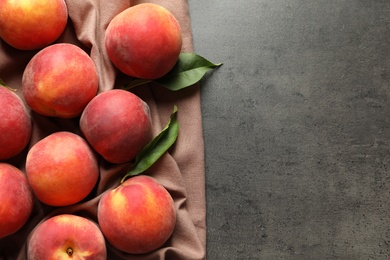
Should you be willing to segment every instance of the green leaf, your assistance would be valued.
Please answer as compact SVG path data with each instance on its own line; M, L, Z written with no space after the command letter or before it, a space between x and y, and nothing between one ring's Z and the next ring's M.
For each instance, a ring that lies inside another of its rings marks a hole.
M155 80L156 82L173 91L176 91L190 86L200 81L207 72L216 68L220 67L223 63L215 64L195 53L181 53L177 62L173 69L166 75L159 79Z
M134 78L121 89L129 90L134 87L148 83L153 82L157 83L165 87L170 90L175 91L191 86L196 83L200 81L208 71L215 69L221 66L223 63L215 64L195 53L191 52L184 52L180 54L178 60L172 70L162 77L158 79L154 80L150 80Z
M6 86L5 82L0 78L0 85L5 86Z
M127 90L129 90L134 87L145 84L152 82L152 80L140 79L136 78L132 78L128 83L123 86L122 85L122 89Z
M14 89L7 86L4 81L0 78L0 86L4 87L14 92L18 91L16 90L18 89Z
M167 124L163 130L136 155L135 161L131 168L122 179L121 182L122 183L129 177L137 175L142 173L155 163L176 141L178 134L179 127L177 119L177 107L174 105L174 109Z

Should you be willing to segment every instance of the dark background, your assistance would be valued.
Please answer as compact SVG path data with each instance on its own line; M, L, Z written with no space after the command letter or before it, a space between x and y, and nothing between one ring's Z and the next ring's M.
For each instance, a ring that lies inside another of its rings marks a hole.
M390 259L390 84L390 0L189 0L193 31L195 52L216 63L223 62L223 66L209 74L202 80L202 105L206 166L207 222L207 259Z

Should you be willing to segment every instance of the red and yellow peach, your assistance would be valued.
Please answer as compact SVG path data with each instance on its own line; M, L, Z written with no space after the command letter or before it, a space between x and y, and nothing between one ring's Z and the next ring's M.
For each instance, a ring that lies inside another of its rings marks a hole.
M7 163L0 163L0 234L0 238L10 235L18 231L28 220L32 211L34 202L33 195L27 180L25 174L15 167Z
M17 155L27 146L30 140L32 131L32 120L23 102L18 95L6 87L0 86L0 125L0 160L5 160Z
M153 251L161 247L169 238L173 232L176 222L176 213L173 200L168 191L152 177L141 175L130 178L120 185L120 186L103 194L99 202L98 209L98 222L103 233L107 241L116 248L124 252L135 254L141 254Z
M98 180L99 174L98 162L93 151L85 140L81 137L73 133L63 131L54 133L44 138L38 142L29 150L26 160L26 173L30 184L35 194L40 201L48 205L55 206L64 206L76 203L83 199L91 192Z
M84 217L68 214L62 214L50 218L40 223L33 231L28 244L28 250L27 252L29 260L56 259L82 259L105 260L107 259L107 254L105 242L103 235L97 225L92 221Z
M106 160L112 163L122 163L132 161L140 150L152 139L151 122L151 117L149 107L144 101L134 94L125 90L113 89L99 94L87 105L82 114L80 120L80 128L86 139L94 149L98 153Z
M177 62L182 46L182 34L180 26L174 15L165 8L159 5L150 3L143 3L131 7L116 15L111 21L105 33L105 44L108 55L112 62L119 70L128 75L136 78L151 79L156 79L161 77L168 73Z
M0 38L15 48L22 50L30 50L39 49L47 46L57 40L63 32L67 24L68 16L67 6L64 0L32 0L24 1L0 0L0 15L1 19L0 24Z
M65 43L57 43L49 46L38 52L30 61L25 68L22 79L23 94L28 105L36 112L45 116L68 118L72 118L80 115L82 111L88 103L98 93L98 76L97 71L93 62L89 55L76 45Z

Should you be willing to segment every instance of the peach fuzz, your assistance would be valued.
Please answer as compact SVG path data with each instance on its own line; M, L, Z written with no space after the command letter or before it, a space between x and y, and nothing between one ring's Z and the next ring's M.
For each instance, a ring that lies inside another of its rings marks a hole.
M32 130L32 120L23 102L18 95L6 87L0 86L0 125L0 160L5 160L17 155L23 151L30 141Z
M32 212L34 202L33 195L27 180L25 174L15 167L7 163L0 163L0 234L0 238L10 235L16 232L26 223Z
M150 3L143 3L128 8L115 16L110 22L105 34L105 44L108 55L112 62L119 70L128 75L136 78L151 79L156 79L161 77L169 72L177 62L182 46L182 34L180 26L174 15L165 8L159 5Z
M122 163L132 161L140 150L152 139L151 122L151 117L148 104L134 94L124 90L114 89L100 93L87 105L82 114L80 120L80 128L85 137L92 147L107 161L113 163Z
M93 151L85 140L78 135L68 132L63 131L54 133L44 138L38 142L29 150L26 160L26 173L30 184L35 194L40 201L48 205L55 206L64 206L76 203L83 199L91 192L98 180L99 174L98 162Z
M40 114L46 116L66 118L72 118L80 115L82 111L88 103L98 93L98 76L96 68L90 56L78 46L67 43L58 43L47 47L35 54L26 67L23 73L22 82L23 94L27 103L31 109Z
M141 254L153 251L161 247L169 238L173 232L176 222L176 212L172 198L166 189L153 178L148 176L140 175L131 178L122 183L120 186L103 194L98 205L98 222L103 233L107 241L116 248L124 252L135 254Z
M39 49L47 46L57 40L63 32L67 24L68 18L68 13L66 4L64 0L21 0L17 1L13 0L0 0L0 15L1 19L0 24L0 37L7 43L15 48L22 50L30 50Z
M92 221L84 217L68 214L62 214L47 219L40 223L33 231L28 243L27 255L29 260L60 259L83 259L106 260L107 256L105 241L103 235L97 225Z

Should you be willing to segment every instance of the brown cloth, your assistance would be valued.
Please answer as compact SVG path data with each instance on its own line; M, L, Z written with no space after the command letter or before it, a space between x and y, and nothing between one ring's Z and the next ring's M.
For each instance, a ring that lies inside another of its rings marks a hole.
M162 248L149 254L139 255L131 255L120 252L107 243L108 259L205 259L206 249L206 217L204 159L204 150L201 120L199 84L180 91L174 92L167 90L160 86L151 84L137 87L131 90L149 104L152 115L154 135L158 135L167 122L175 104L178 108L179 136L172 148L154 165L145 173L156 178L162 184L166 187L174 199L177 212L177 223L173 234ZM108 59L104 46L104 33L110 20L117 14L128 7L144 2L152 2L162 5L172 12L178 20L181 26L183 35L183 52L193 51L191 26L187 0L136 1L66 0L69 16L67 28L56 42L65 42L72 43L81 47L90 55L96 66L99 74L99 92L121 87L128 79L115 68ZM27 259L27 244L33 228L42 221L57 214L68 213L79 215L97 221L97 205L102 193L117 186L130 164L128 163L116 165L110 164L99 157L100 167L100 178L99 182L89 196L81 202L75 205L64 207L50 207L36 200L32 214L28 222L16 233L0 240L0 259ZM31 111L31 116L33 120L33 130L31 140L27 148L19 155L6 161L24 171L26 155L30 147L41 139L54 132L65 130L81 135L79 128L79 117L71 119L65 119L45 117ZM28 62L38 51L24 51L16 50L0 40L0 76L9 87L17 89L17 94L24 100L21 89L21 80L24 69Z

